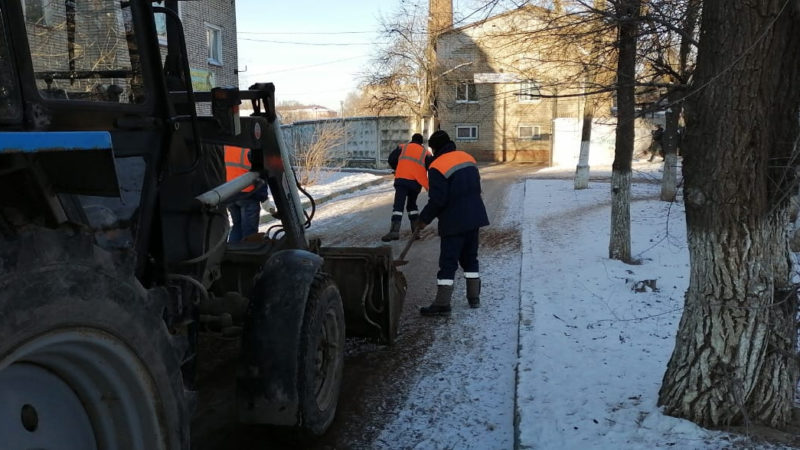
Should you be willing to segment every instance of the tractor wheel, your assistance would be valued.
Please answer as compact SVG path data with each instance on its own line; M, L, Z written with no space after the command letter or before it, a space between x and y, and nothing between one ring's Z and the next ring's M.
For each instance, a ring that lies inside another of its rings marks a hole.
M160 288L146 291L132 275L133 263L117 261L110 254L95 246L92 237L70 229L57 231L40 229L11 241L0 241L0 434L5 448L116 449L187 449L189 445L189 414L180 368L186 340L170 336L162 319L167 296Z
M317 274L309 293L305 311L299 359L300 374L299 387L300 402L302 418L301 429L303 433L318 436L325 432L334 419L341 386L344 361L345 326L341 296L333 280L324 275Z

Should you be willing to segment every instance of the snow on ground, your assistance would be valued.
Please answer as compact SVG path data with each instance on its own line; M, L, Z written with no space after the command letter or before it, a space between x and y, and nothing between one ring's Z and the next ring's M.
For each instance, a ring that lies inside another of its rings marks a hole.
M480 255L482 287L481 309L470 309L467 305L463 277L458 273L452 303L454 310L450 318L432 318L431 323L435 330L435 336L428 351L419 363L405 407L392 422L386 426L375 444L376 448L431 449L514 449L514 409L515 367L517 362L518 302L520 279L519 229L520 225L520 208L511 208L508 216L494 225L492 234L504 237L490 250L482 249ZM522 201L522 183L510 187L506 204L519 205ZM488 233L483 233L484 242Z
M332 197L342 198L341 196L357 189L383 180L391 172L382 173L378 171L360 172L328 170L322 170L313 184L304 186L303 187L315 201L323 201ZM261 217L259 231L264 232L269 229L270 223L273 219L270 215L271 211L275 211L274 199L271 194L267 201L262 203ZM299 195L302 203L308 201L307 197L301 192Z
M722 449L732 445L755 448L747 439L703 429L688 421L665 416L656 405L662 377L673 348L689 277L689 264L683 204L659 202L660 184L633 183L631 213L632 252L642 265L629 265L607 259L610 222L610 184L593 182L588 190L574 191L572 180L528 180L525 185L522 277L520 307L520 340L517 402L520 448L563 449L642 449L649 448ZM657 291L634 292L635 284L644 280L656 280Z
M336 171L322 171L315 183L305 188L315 199L320 198L336 193L349 190L350 189L382 178L384 176L374 173Z
M373 447L428 449L458 448L487 449L531 448L542 449L624 449L669 448L689 449L768 448L728 434L703 429L690 422L663 415L656 405L661 379L672 350L688 281L689 263L682 201L667 203L658 200L660 185L648 181L658 180L660 164L635 164L632 206L632 250L642 265L628 265L609 260L610 192L608 181L597 182L604 172L594 173L588 190L574 191L569 170L548 169L535 175L552 179L530 179L511 186L505 203L525 208L505 208L508 215L481 233L518 236L480 254L484 284L481 309L471 310L465 306L463 281L456 286L453 316L437 322L435 340L421 361L405 406L385 428ZM657 291L633 292L635 283L655 279Z

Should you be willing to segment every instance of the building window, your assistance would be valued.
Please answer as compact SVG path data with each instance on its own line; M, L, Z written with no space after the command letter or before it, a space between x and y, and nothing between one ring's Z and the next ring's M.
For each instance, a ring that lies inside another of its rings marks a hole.
M26 0L23 4L24 12L27 23L43 26L54 26L56 21L56 16L58 5L54 0ZM61 14L66 14L63 10L64 6L64 2L61 2L62 9Z
M206 29L208 53L208 62L215 65L223 65L222 50L222 28L210 24L206 24Z
M476 85L471 81L462 81L457 85L456 92L456 103L472 103L478 101L476 89Z
M541 139L541 127L537 125L519 125L519 138L523 140L537 140Z
M533 81L528 81L520 82L520 87L518 95L518 102L535 102L540 100L541 93L538 84Z
M478 125L456 125L456 140L461 141L478 140Z

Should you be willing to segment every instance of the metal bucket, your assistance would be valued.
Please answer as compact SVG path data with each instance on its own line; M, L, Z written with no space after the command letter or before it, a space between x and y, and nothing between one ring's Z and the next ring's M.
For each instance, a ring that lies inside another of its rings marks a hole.
M388 246L372 248L336 247L321 247L318 252L324 259L324 271L328 273L335 279L341 294L344 309L347 337L366 337L378 339L382 343L392 345L397 337L399 320L407 288L406 279L402 273L397 271L393 264L392 248Z

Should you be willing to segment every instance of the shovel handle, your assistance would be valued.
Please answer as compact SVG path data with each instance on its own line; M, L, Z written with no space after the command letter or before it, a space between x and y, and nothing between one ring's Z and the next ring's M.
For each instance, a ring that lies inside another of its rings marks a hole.
M403 249L398 259L398 260L402 261L405 257L414 241L416 240L419 235L420 231L420 229L419 228L415 230Z

